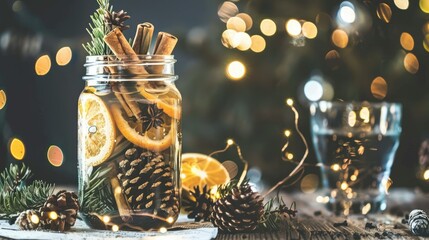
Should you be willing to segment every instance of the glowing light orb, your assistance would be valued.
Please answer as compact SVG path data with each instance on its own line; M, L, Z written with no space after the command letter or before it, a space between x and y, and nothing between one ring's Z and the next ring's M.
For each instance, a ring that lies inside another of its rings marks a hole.
M407 10L409 6L409 0L394 0L394 3L398 9L405 10Z
M34 224L38 224L40 221L39 217L37 215L33 215L30 217L30 221Z
M313 39L317 36L318 32L317 28L315 24L311 22L305 22L302 26L302 32L305 37L309 39Z
M424 180L429 180L429 169L425 171L423 175Z
M392 11L389 5L385 3L380 3L377 9L377 14L378 18L386 23L389 23L391 19L392 15Z
M7 98L6 94L4 90L0 90L0 110L4 108L6 104L7 100Z
M24 158L25 154L25 146L23 142L19 139L17 138L13 138L10 143L10 151L12 156L17 160L21 160Z
M227 141L227 145L231 146L232 145L234 144L234 140L232 139L228 139Z
M254 52L259 53L265 50L266 46L266 42L264 38L262 36L258 35L253 35L251 38L251 45L250 49Z
M168 223L173 223L174 222L174 218L172 217L168 217L167 220Z
M336 172L340 170L340 165L338 164L333 164L331 167L332 170Z
M317 101L321 99L323 95L323 88L322 84L319 81L311 80L307 82L304 87L304 93L307 99L311 101Z
M236 4L230 1L226 1L219 7L218 14L220 20L226 23L229 19L230 18L237 15L239 12L239 10Z
M287 152L286 157L288 160L293 160L294 156L292 153L288 153Z
M284 133L285 136L288 137L291 135L291 131L289 130L285 130Z
M345 190L350 186L346 183L348 182L342 182L342 185L341 183L340 188L343 190Z
M291 19L287 21L286 26L286 31L287 31L289 35L294 37L300 35L302 30L302 29L301 25L299 21L295 19Z
M56 61L59 66L64 66L68 64L71 61L72 57L72 51L70 47L61 47L63 48L59 49L56 55Z
M355 10L353 4L347 1L346 1L342 3L338 12L338 16L339 20L345 23L349 23L348 24L355 22L356 16Z
M107 224L108 223L112 220L111 219L110 217L106 215L107 216L103 216L102 221Z
M113 225L112 227L112 231L115 232L119 231L119 226L117 225Z
M54 211L51 211L48 215L49 218L53 220L56 220L58 218L58 214Z
M160 233L166 233L167 231L168 230L164 227L161 227L159 230Z
M53 145L48 148L47 155L48 160L52 166L59 167L62 165L64 158L64 156L62 150L57 146Z
M313 174L309 174L302 178L300 185L301 191L305 193L312 193L316 191L319 185L319 178L317 175Z
M348 123L350 127L354 127L356 123L356 118L357 116L355 111L350 111L348 115Z
M235 30L227 29L222 33L222 37L221 40L223 45L228 48L235 48L239 45L241 40L240 37Z
M277 27L274 21L270 19L266 19L262 20L260 25L260 29L263 34L267 36L272 36L276 33L277 29Z
M429 0L420 0L419 3L420 9L425 13L429 13Z
M418 72L419 68L419 62L416 56L412 53L407 53L404 59L404 66L407 71L412 74L414 74Z
M340 48L344 48L347 47L349 39L347 34L344 30L338 29L337 29L332 33L332 37L331 38L334 45Z
M380 99L380 100L385 98L388 90L387 83L383 77L379 76L372 81L371 88L371 92L375 98Z
M359 113L359 117L364 120L364 123L369 123L370 119L370 112L368 107L363 107L360 111Z
M247 31L251 29L253 25L253 21L250 15L246 13L240 13L235 16L238 17L242 19L245 23L246 24L246 28L245 30Z
M252 42L251 38L249 34L244 32L239 32L238 31L237 36L240 40L240 42L238 46L237 47L238 50L245 51L249 50L252 44Z
M293 99L289 98L286 100L286 104L289 106L292 106L294 103Z
M49 56L48 55L44 55L40 57L36 60L35 67L35 71L37 75L41 76L45 75L50 71L51 67L51 60Z
M414 46L414 40L411 34L407 33L408 32L403 32L400 37L400 43L403 48L408 51L409 51L413 50Z
M246 68L243 63L242 63L239 61L234 61L228 64L226 72L228 77L232 80L240 80L245 76L246 72Z
M237 32L244 32L246 29L246 24L244 20L238 17L231 17L227 22L226 27L227 25L227 29L235 30Z
M235 177L236 175L237 177L238 171L238 165L234 162L230 160L226 160L228 161L224 161L222 164L228 172L231 179Z

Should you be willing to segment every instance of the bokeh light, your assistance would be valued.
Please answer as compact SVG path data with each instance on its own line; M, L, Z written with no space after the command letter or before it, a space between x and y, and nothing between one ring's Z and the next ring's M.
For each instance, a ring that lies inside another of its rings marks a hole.
M335 50L331 50L325 55L325 59L327 63L327 65L333 69L337 69L339 66L340 60L340 56L339 52Z
M22 10L23 6L22 1L16 0L12 5L12 9L14 12L18 12Z
M356 14L355 11L354 6L351 2L345 1L341 3L338 13L337 18L338 16L338 20L342 23L346 23L349 24L355 22L356 18Z
M249 50L252 44L252 42L251 38L249 34L244 32L238 32L236 37L240 39L240 43L239 44L237 47L238 50L245 51Z
M336 29L332 34L332 41L336 47L343 48L347 47L349 39L347 34L344 30L338 29Z
M260 25L260 29L263 34L267 36L272 36L276 33L277 29L277 27L274 21L270 19L266 19L262 20Z
M243 63L242 63L239 61L234 61L228 64L226 72L229 79L234 80L240 80L244 77L246 72L246 68Z
M300 185L302 192L307 193L314 193L317 189L319 185L319 178L317 175L313 174L308 174L302 178Z
M385 3L380 3L378 6L377 10L377 14L378 18L386 23L389 23L391 19L392 15L392 11L389 5Z
M235 30L237 32L244 32L246 29L246 24L244 20L238 17L231 17L227 22L226 27L227 25L227 29Z
M253 25L253 21L250 15L246 13L240 13L235 16L238 17L242 19L245 23L246 27L246 31L250 30L251 29Z
M310 80L305 84L304 89L304 93L307 99L311 101L317 101L321 99L323 95L323 88L322 84L318 81L314 80Z
M235 177L236 175L237 177L238 171L238 167L236 163L230 160L226 160L228 161L224 161L222 164L228 172L231 179Z
M17 160L21 160L24 158L25 154L25 146L23 142L21 140L17 138L13 138L10 142L10 151L12 156Z
M107 215L106 215L102 217L102 221L106 224L110 222L111 220L111 218Z
M64 66L68 64L71 61L72 57L72 51L70 47L63 47L59 49L56 55L56 61L59 66Z
M381 100L385 98L387 94L388 88L387 83L383 77L379 76L372 81L371 88L371 92L374 97Z
M331 167L332 170L336 172L340 170L340 165L338 164L333 164Z
M414 74L418 72L419 68L419 62L416 56L412 53L407 53L404 58L404 66L407 71L412 74Z
M48 148L47 155L48 160L52 166L59 167L62 165L64 157L62 150L57 146L53 145Z
M160 233L166 233L167 232L167 228L163 227L162 226L159 230Z
M222 37L221 40L223 45L228 48L236 48L240 43L240 37L235 30L227 29L222 33Z
M311 22L305 22L302 26L302 32L305 37L309 39L313 39L317 37L318 32L317 28L315 24Z
M409 5L409 0L394 0L394 3L398 9L404 10L408 9Z
M423 175L424 180L429 180L429 169L425 171Z
M236 4L230 1L226 1L219 7L218 14L220 20L226 23L231 17L236 16L239 12L239 10Z
M50 211L52 212L49 212L48 217L53 220L56 220L58 218L58 214L54 211Z
M119 226L115 224L115 225L112 226L112 231L115 232L119 231Z
M362 207L362 214L365 215L369 213L371 209L371 205L372 204L368 203L366 205Z
M45 75L50 71L51 67L51 60L49 56L48 55L44 55L40 57L39 57L36 62L35 65L35 71L37 75L41 76Z
M414 40L411 34L407 33L408 32L403 32L400 37L400 43L403 48L408 51L409 51L413 50L414 46Z
M264 38L262 36L258 35L253 35L251 38L251 47L250 47L253 52L259 53L265 50L266 46L266 42Z
M0 90L0 110L4 108L6 104L7 100L7 98L6 94L4 90Z
M420 0L419 3L420 9L425 13L429 13L429 0Z
M37 215L33 214L32 216L31 214L30 221L34 224L39 224L40 220L40 219Z
M287 21L285 26L286 30L290 36L296 37L297 36L301 34L302 29L301 25L299 21L295 19L291 19Z

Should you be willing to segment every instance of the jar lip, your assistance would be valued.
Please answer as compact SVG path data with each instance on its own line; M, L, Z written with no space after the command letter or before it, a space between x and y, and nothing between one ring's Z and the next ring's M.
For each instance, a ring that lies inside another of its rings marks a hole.
M123 56L109 55L96 55L86 56L86 62L84 66L86 66L92 64L97 64L108 63L112 64L119 63L121 64L126 63L136 63L140 62L153 63L174 63L178 61L174 58L174 55L153 55L147 54L149 55L136 55L137 58L133 57L133 58L127 55Z
M317 102L312 102L310 105L317 107L321 105L323 105L327 106L327 105L339 107L354 106L368 106L378 108L385 106L389 107L392 106L400 108L402 108L402 104L397 102L385 102L387 101L379 102L357 101L319 101Z

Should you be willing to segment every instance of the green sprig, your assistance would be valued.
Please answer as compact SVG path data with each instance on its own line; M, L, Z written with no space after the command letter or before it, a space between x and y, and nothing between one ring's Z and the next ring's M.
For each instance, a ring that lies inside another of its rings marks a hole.
M91 41L87 43L82 45L89 55L111 55L112 53L110 49L104 41L104 36L107 35L110 30L105 24L104 20L106 12L112 13L113 8L110 4L110 0L97 0L99 7L90 17L93 24L89 23L89 28L86 29L89 34L91 38Z

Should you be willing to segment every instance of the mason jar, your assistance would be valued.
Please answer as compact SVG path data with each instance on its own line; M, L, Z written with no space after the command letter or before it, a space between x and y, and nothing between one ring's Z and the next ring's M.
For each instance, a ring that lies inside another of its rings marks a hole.
M79 173L79 196L81 203L81 216L91 228L117 230L121 229L136 230L158 229L171 226L176 220L180 210L180 163L182 142L181 141L181 96L175 85L177 77L174 72L174 65L176 61L173 56L142 55L134 58L107 56L87 56L86 63L85 87L79 98L78 107L78 151Z

